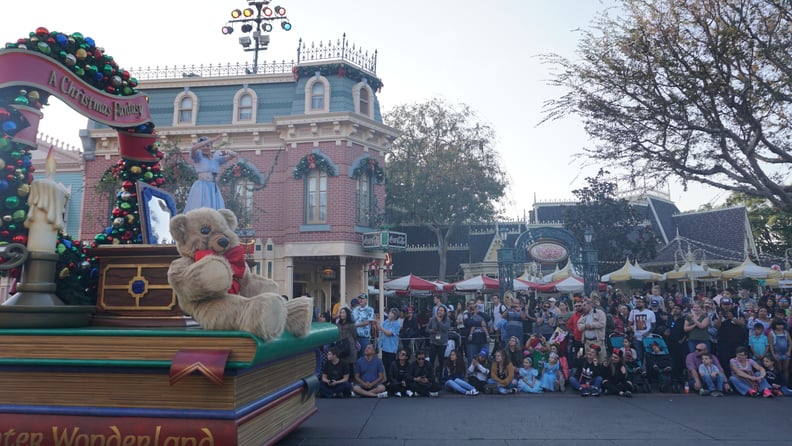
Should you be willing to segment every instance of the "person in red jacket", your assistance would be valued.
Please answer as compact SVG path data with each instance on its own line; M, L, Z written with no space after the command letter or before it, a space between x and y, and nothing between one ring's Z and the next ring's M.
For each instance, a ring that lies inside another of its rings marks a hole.
M582 303L580 300L575 300L573 308L573 312L566 324L568 332L572 335L572 339L567 343L568 349L567 357L573 358L578 350L583 347L582 334L578 327L578 321L583 314Z

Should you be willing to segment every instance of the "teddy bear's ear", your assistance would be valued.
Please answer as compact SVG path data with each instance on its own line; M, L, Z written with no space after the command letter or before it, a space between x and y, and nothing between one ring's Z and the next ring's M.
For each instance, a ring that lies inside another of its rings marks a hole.
M227 209L221 209L218 211L226 221L229 227L232 231L236 230L238 223L237 219L233 212Z
M170 223L170 233L174 240L178 243L183 243L186 239L186 232L187 218L184 214L180 214L171 218Z

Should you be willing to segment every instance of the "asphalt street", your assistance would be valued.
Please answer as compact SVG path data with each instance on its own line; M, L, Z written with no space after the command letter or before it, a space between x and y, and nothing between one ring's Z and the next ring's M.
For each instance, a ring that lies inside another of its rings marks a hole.
M717 398L686 394L637 394L630 398L607 396L582 398L570 390L563 394L519 395L483 395L468 397L443 392L439 398L337 399L319 399L317 403L318 412L278 444L291 446L364 445L390 446L501 445L507 446L526 445L634 445L647 446L694 445L701 446L720 445L792 445L792 398L755 399L736 396Z

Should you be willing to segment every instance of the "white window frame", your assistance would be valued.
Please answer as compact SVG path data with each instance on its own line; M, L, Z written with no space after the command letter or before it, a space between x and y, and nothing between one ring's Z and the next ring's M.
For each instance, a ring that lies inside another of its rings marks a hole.
M200 102L196 94L189 90L185 90L185 91L177 95L174 101L173 127L182 126L196 126L199 107ZM182 101L187 98L192 99L191 119L188 121L181 121L181 112L187 110L182 108Z
M329 174L319 169L313 169L305 175L304 181L305 187L304 212L304 218L305 224L311 225L318 224L327 224L328 201L327 200L328 195L327 191Z
M305 88L305 114L314 113L325 113L329 112L330 92L330 82L323 76L313 76L307 81ZM323 103L321 108L313 108L313 87L317 82L322 84L324 88Z
M355 113L360 114L369 118L373 120L374 94L373 89L365 82L360 82L353 87L352 93L353 97L353 101ZM368 108L367 112L363 112L361 109L361 90L365 90L368 95Z
M233 99L233 112L232 123L234 124L255 123L257 119L257 110L258 100L256 92L253 90L248 88L244 88L237 91ZM249 96L251 99L251 114L250 119L240 119L240 113L243 107L241 103L244 96Z

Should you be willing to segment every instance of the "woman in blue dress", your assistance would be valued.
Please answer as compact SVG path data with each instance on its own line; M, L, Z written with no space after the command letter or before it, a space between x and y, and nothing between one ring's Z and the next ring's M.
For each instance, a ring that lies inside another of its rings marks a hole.
M190 189L184 209L185 213L191 210L203 207L218 209L225 208L224 200L216 183L220 166L232 159L237 157L236 153L224 150L213 151L213 143L221 139L223 135L219 135L215 138L201 137L196 144L191 147L190 153L198 178Z

